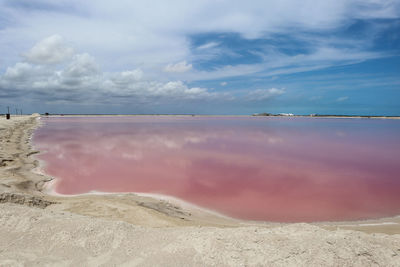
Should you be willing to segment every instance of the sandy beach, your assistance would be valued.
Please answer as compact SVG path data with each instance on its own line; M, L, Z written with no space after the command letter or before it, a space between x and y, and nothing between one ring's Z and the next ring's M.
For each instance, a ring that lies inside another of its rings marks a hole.
M34 155L40 152L33 149L30 142L31 135L39 123L38 116L13 116L10 121L0 117L0 266L32 266L54 265L69 266L73 265L86 266L112 265L141 266L332 266L400 266L400 217L386 218L374 220L350 222L330 222L286 224L261 222L252 222L233 219L210 212L175 199L130 193L126 194L87 194L75 196L63 196L49 193L49 184L54 179L41 173L39 163Z

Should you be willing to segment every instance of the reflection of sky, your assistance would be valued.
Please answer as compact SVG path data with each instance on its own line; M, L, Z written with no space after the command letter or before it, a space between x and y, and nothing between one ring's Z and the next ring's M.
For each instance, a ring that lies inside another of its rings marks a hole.
M400 213L400 184L398 159L400 155L400 146L397 141L400 131L400 121L389 120L323 119L232 117L142 117L105 118L55 118L45 119L45 125L36 132L34 139L36 146L45 153L40 156L47 164L46 170L49 174L60 178L56 190L60 193L69 194L82 193L94 190L109 192L144 192L166 194L239 218L277 221L301 221L358 219L394 215Z

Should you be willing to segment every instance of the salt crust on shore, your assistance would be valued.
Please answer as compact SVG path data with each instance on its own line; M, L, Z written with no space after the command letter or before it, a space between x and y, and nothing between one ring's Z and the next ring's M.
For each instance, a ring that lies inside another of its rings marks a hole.
M73 197L49 196L42 192L44 183L52 178L31 171L38 167L38 162L31 156L37 152L32 150L29 141L30 135L38 123L35 117L21 116L8 121L0 117L0 266L38 265L85 266L111 265L142 266L252 266L256 265L277 266L400 266L400 244L399 217L365 222L318 224L259 224L240 222L195 210L187 210L167 201L130 194L85 195ZM363 232L343 229L353 229L368 232L369 234ZM393 233L391 235L376 232Z

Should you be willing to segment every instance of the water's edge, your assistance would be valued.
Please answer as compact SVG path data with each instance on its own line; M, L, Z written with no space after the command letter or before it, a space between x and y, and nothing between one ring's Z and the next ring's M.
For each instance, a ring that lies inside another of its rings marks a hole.
M77 194L69 195L57 193L55 190L55 184L62 178L52 177L45 173L44 168L46 165L45 161L36 157L41 153L46 153L41 151L39 154L34 155L35 159L39 162L39 166L31 171L52 178L44 184L42 192L50 196L61 198L71 198L83 196L98 195L104 196L111 195L117 196L124 195L128 196L133 194L137 196L141 196L153 198L153 199L166 201L179 206L183 209L188 211L195 210L203 212L211 215L233 221L240 224L251 225L264 225L266 224L271 225L291 224L293 223L280 222L258 221L246 220L233 218L220 213L191 203L173 196L157 194L134 192L108 192L94 191L81 194ZM398 224L400 216L376 218L361 220L337 221L326 221L308 222L306 223L318 225L356 226L390 225ZM43 122L38 117L36 120L38 125L32 132L29 142L30 142L32 149L35 149L33 138L34 133L38 128L43 126Z

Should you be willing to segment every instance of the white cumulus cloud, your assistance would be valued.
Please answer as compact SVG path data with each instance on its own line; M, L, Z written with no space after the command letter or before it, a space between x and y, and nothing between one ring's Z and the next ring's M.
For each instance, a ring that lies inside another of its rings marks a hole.
M27 61L32 63L39 64L50 64L59 63L71 57L74 53L74 49L68 46L63 38L59 35L53 35L44 39L38 43L27 52L23 54Z
M37 64L24 62L17 63L12 67L8 67L3 75L0 75L0 92L12 89L14 97L26 97L31 94L36 99L48 101L78 102L108 102L113 103L140 102L145 103L157 101L167 103L171 101L188 100L223 99L226 94L213 92L206 88L196 87L191 87L181 81L172 81L162 82L154 80L149 80L144 78L144 72L139 68L130 70L111 72L103 72L93 56L86 53L74 54L68 59L64 59L64 63L56 68L51 65L43 65L43 61ZM186 62L182 62L169 67L175 71L182 71L190 67ZM42 40L39 44L45 43L53 37Z

